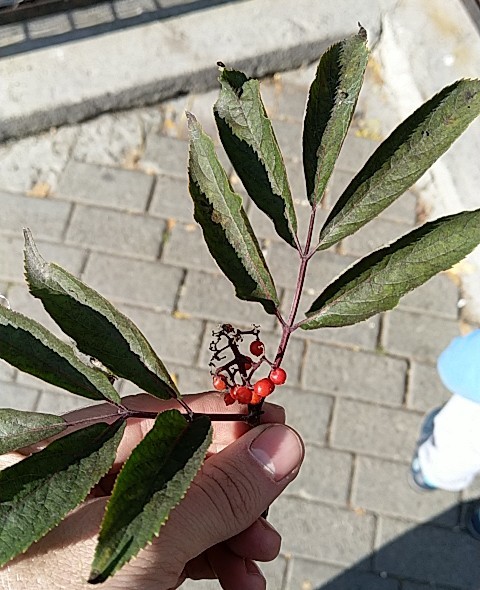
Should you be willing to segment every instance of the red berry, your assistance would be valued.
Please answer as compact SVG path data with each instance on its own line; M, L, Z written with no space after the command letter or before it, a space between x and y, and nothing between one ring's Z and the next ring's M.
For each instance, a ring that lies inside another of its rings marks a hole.
M224 401L227 406L231 405L231 404L235 403L235 399L229 394L231 393L226 393L224 397Z
M224 391L227 387L227 385L223 377L219 375L215 375L213 378L213 386L216 390L220 391Z
M275 390L275 386L269 378L264 378L256 382L254 386L254 393L262 397L266 397L271 394Z
M244 369L247 371L251 369L253 363L251 358L246 356L243 358Z
M250 404L251 404L255 405L261 402L263 398L254 392L252 395L250 402Z
M282 385L286 382L287 374L285 370L279 367L274 369L270 372L269 378L275 385Z
M247 404L251 402L252 396L253 391L249 388L244 386L241 386L237 389L236 394L236 398L239 403Z
M237 395L238 389L241 387L238 385L234 385L236 386L231 387L229 393L232 399L236 400L237 399Z
M264 343L259 340L254 340L250 345L250 351L253 355L257 356L261 356L263 354L264 350Z

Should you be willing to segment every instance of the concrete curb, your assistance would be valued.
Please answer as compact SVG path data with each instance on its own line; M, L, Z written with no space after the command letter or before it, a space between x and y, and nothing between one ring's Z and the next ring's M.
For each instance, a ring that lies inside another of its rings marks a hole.
M321 55L328 44L357 30L357 20L369 31L371 44L380 34L382 17L395 6L395 0L377 0L356 7L350 0L339 0L333 5L316 5L313 9L311 0L247 0L242 2L225 5L100 36L42 49L29 53L6 58L0 61L0 79L6 82L0 89L1 141L34 133L66 123L78 122L103 112L154 103L182 93L207 90L217 84L216 60L222 60L230 66L243 68L251 75L262 76L313 61Z

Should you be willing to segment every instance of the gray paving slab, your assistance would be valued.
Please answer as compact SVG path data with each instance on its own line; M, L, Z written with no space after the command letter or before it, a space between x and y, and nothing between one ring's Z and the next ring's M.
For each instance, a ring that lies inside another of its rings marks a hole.
M477 585L480 575L478 559L478 544L465 531L451 531L430 525L414 526L404 521L386 518L381 521L380 527L382 547L375 556L375 567L382 571L407 577L430 584L437 584L471 590Z
M383 458L408 461L411 457L420 424L419 417L410 412L346 399L339 399L336 404L331 431L331 444L336 448L367 454Z
M307 348L303 376L303 384L305 388L334 394L340 397L345 396L384 403L390 405L401 405L403 401L405 388L407 367L406 361L384 355L377 355L361 351L341 348L310 342Z
M358 514L353 511L295 498L286 498L282 497L272 505L270 519L274 526L283 526L283 551L304 557L320 560L326 560L337 564L350 566L369 555L373 547L375 523L374 518L367 514ZM318 540L329 538L326 544Z

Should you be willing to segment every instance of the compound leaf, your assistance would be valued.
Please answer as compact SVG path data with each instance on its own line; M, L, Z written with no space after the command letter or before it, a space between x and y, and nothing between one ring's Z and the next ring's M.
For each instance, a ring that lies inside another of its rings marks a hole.
M409 291L417 287L439 272L447 269L462 259L480 243L480 209L443 217L428 223L403 236L392 244L372 253L355 264L328 286L325 290L313 303L307 313L307 319L301 323L301 327L306 330L324 327L337 327L350 325L364 320L379 312L389 310L396 306L400 298Z
M0 307L0 357L20 370L73 393L94 400L106 400L116 403L120 403L120 398L117 392L108 379L105 374L84 364L77 356L73 348L55 336L40 324L33 320L5 307Z
M117 447L123 434L124 424L118 421L114 425L96 424L74 432L49 444L45 449L0 472L0 567L25 550L33 543L38 540L59 523L65 516L85 499L91 489L110 468L115 458Z
M220 138L227 154L250 197L255 203L273 222L278 235L294 248L296 244L297 221L286 171L281 152L272 127L261 98L258 80L248 78L241 72L224 68L220 75L221 90L219 98L213 107Z
M168 410L158 416L153 428L134 450L122 469L116 481L111 498L107 506L102 524L89 582L94 584L103 582L137 554L139 550L152 541L153 537L158 535L170 512L182 499L203 462L212 437L211 422L207 416L202 416L190 422L176 410Z
M143 334L133 322L113 306L107 299L56 264L45 262L39 253L29 230L25 230L25 268L27 280L31 294L40 299L46 310L65 333L75 340L79 350L99 360L102 364L116 375L131 381L147 392L162 399L181 396L167 370Z
M303 158L307 195L312 206L316 206L321 201L350 124L361 88L368 59L367 38L365 29L361 27L359 33L331 46L323 55L319 63L315 78L310 88L304 123L303 138Z
M243 208L241 197L233 192L226 174L215 153L213 142L204 132L194 116L188 113L188 121L190 137L189 172L189 188L195 206L194 217L202 228L205 240L212 255L223 272L235 287L237 298L260 302L268 313L274 314L279 301L272 278L257 240Z
M392 134L380 145L361 170L344 191L330 213L320 233L320 249L324 249L353 233L377 215L417 181L425 172L451 145L480 113L480 80L460 80L447 87L424 104L394 130Z
M59 433L67 427L66 421L61 417L56 415L33 412L21 411L13 409L0 409L0 454L4 454L43 440Z

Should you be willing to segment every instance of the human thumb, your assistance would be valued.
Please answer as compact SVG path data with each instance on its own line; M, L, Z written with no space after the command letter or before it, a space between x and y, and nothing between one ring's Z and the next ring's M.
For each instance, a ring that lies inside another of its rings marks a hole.
M304 455L304 448L301 440L297 433L285 425L275 424L268 424L254 428L217 454L212 456L207 460L194 480L193 484L183 501L171 514L171 522L166 524L171 535L175 531L188 531L189 542L184 545L186 562L208 548L241 532L250 526L297 475ZM179 539L175 546L183 546Z

